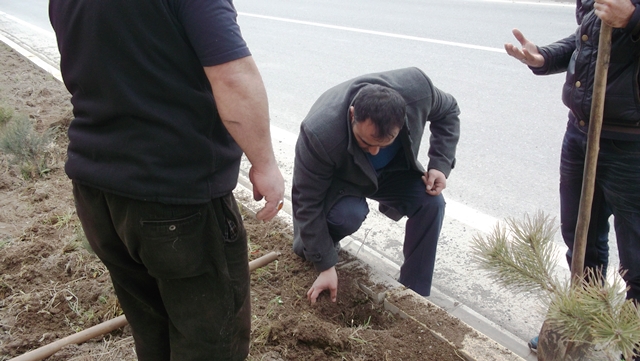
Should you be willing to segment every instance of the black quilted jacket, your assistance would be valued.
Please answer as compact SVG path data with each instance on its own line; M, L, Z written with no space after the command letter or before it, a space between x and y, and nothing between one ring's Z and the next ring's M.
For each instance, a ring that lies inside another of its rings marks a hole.
M553 74L566 71L566 81L563 87L562 100L577 120L583 125L589 120L601 21L594 13L593 0L577 0L576 16L579 26L574 34L547 46L538 48L545 59L545 65L540 68L530 68L537 75ZM640 58L640 0L631 0L636 9L626 28L613 29L611 56L606 89L603 126L614 126L618 128L640 128L640 97L639 80Z

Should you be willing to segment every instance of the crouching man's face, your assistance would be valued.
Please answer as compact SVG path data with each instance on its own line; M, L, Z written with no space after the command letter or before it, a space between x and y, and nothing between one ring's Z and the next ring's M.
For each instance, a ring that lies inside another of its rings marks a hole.
M353 134L360 148L364 151L374 156L382 149L392 144L399 133L400 128L394 128L389 136L379 138L379 132L375 124L368 118L366 120L358 122L354 118L352 109L351 114L351 125Z

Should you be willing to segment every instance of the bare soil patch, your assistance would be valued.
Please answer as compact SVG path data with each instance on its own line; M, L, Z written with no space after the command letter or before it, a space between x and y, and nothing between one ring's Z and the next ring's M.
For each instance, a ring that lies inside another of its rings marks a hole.
M24 174L10 162L10 155L0 154L0 361L4 361L120 315L121 311L106 268L88 248L75 213L70 182L63 171L67 143L66 129L72 117L68 93L62 84L0 42L0 106L28 116L39 132L54 128L55 139L46 149L49 170L41 176ZM372 286L365 268L343 251L338 268L340 283L338 302L332 304L324 294L313 307L306 301L306 292L317 275L309 263L304 262L291 252L292 231L285 219L261 224L247 210L245 219L250 239L250 258L255 259L271 251L281 252L279 260L253 272L251 287L253 314L251 360L432 360L447 361L463 359L450 344L439 339L419 323L398 317L367 297L357 286L358 281ZM47 360L136 360L130 329L126 327L80 345L69 345ZM451 317L435 307L422 323L453 339L469 331L468 327L452 323Z

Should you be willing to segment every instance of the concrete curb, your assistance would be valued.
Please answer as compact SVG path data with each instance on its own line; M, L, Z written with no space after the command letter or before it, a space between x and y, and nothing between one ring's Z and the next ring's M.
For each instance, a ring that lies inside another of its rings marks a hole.
M426 311L438 306L409 289L402 287L393 288L381 294L361 284L360 288L366 293L375 301L384 303L384 308L389 311L400 316L402 318L412 320L431 332L435 337L449 344L455 349L468 361L512 360L516 361L523 360L522 358L468 325L471 332L466 333L460 347L435 330L431 329L427 324L422 322L425 317L424 312L420 312L415 310L404 309L395 301L404 298L409 298L417 305L424 305L420 308ZM457 317L451 316L452 320Z

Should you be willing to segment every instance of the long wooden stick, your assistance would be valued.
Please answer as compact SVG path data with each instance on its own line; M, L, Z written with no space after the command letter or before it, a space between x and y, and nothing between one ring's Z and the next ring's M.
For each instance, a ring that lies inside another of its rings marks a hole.
M92 338L105 334L129 324L124 315L112 319L89 328L82 331L28 352L20 356L11 359L8 361L39 361L54 354L65 346L71 344L80 344ZM280 253L276 252L271 252L253 261L249 262L249 266L250 272L256 269L264 266L272 262L277 259Z
M249 262L249 266L250 272L253 272L255 269L260 268L274 261L280 256L280 252L271 252L267 254L260 257L259 258Z
M587 152L586 154L581 197L580 202L573 249L571 267L572 281L574 285L582 279L584 274L584 261L593 199L600 139L604 107L607 76L610 58L612 27L602 22L601 25L596 63L594 83L588 134Z

